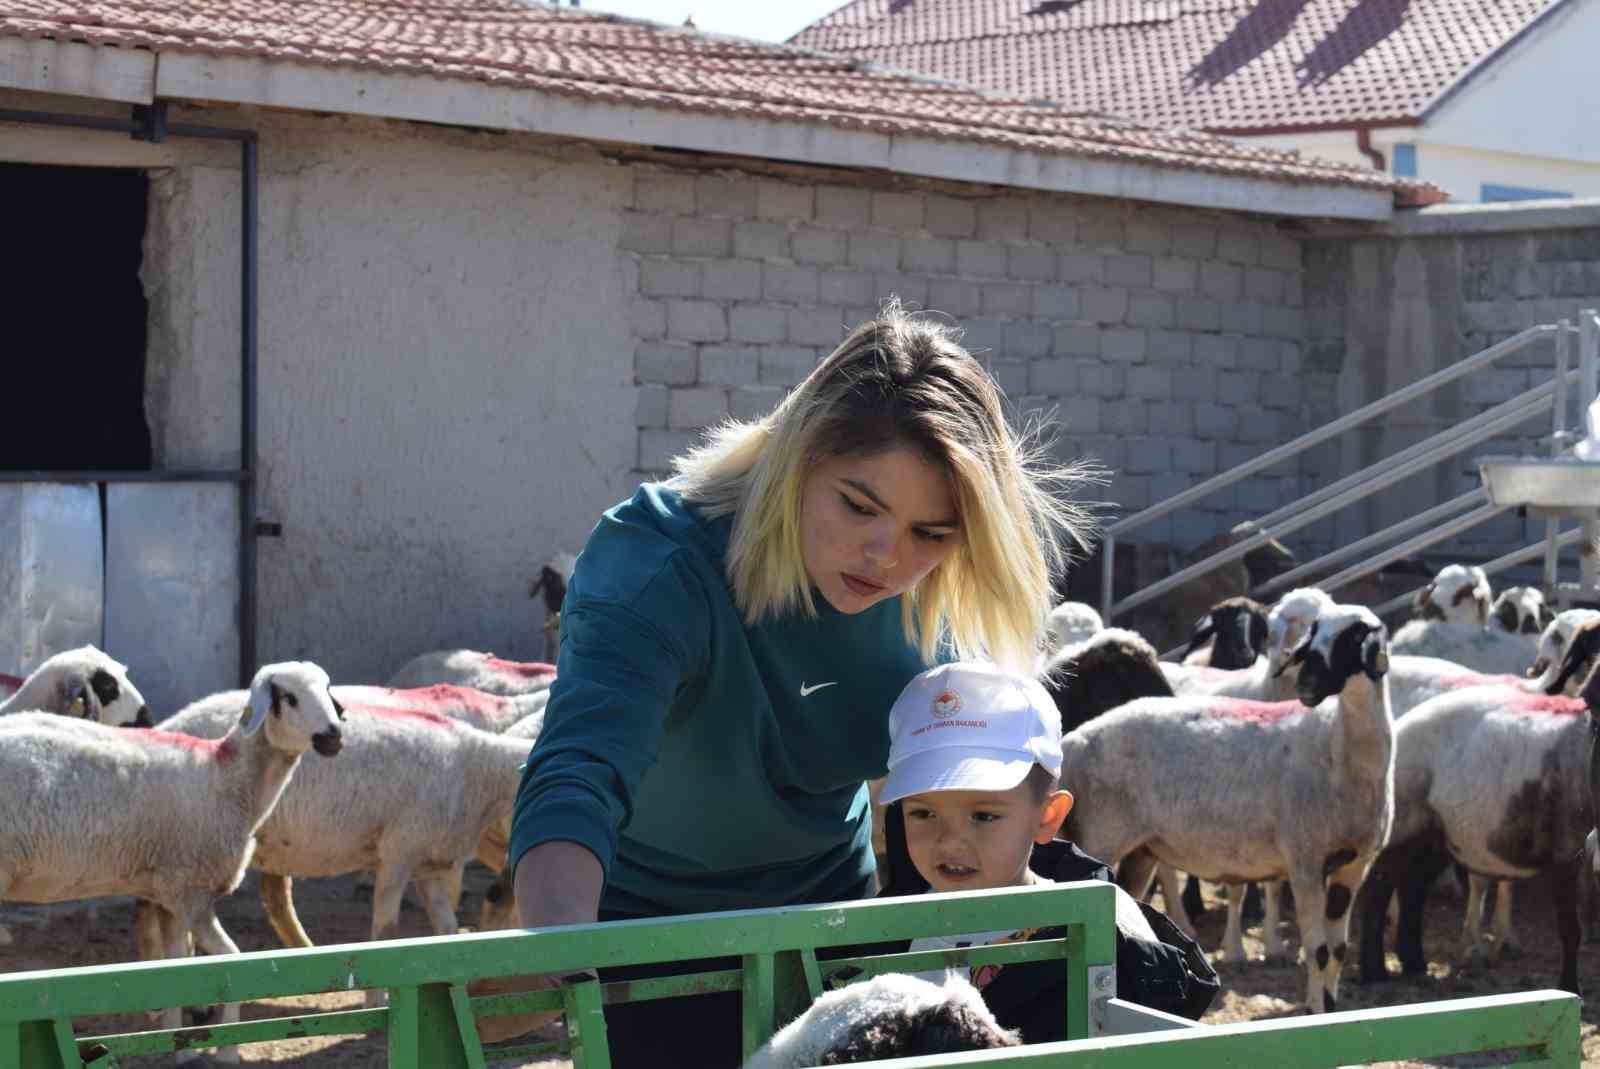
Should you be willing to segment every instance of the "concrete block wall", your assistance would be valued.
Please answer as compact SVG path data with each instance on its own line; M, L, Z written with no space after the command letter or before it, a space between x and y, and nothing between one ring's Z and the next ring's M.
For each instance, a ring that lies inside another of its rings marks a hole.
M963 328L965 344L985 362L1022 418L1049 412L1061 457L1095 456L1115 474L1104 495L1124 516L1265 450L1303 425L1301 242L1254 216L1158 208L1102 198L1012 195L976 188L844 185L817 178L697 172L638 164L619 244L627 276L636 286L632 307L639 476L659 474L712 423L764 414L888 297L947 315ZM1178 518L1154 523L1137 537L1187 547L1299 493L1298 471L1292 468L1248 480Z
M1600 307L1600 204L1578 201L1537 212L1479 204L1398 225L1399 235L1324 237L1306 242L1305 402L1310 426L1319 424L1432 372L1464 359L1533 325L1575 319L1580 309ZM1307 455L1303 476L1310 485L1344 474L1475 415L1549 379L1554 357L1552 344L1545 340L1399 411L1382 426ZM1546 413L1503 435L1467 449L1434 472L1405 481L1368 505L1348 510L1333 527L1317 532L1320 549L1351 539L1480 485L1476 459L1492 454L1546 454L1551 425ZM1544 520L1505 515L1428 552L1432 559L1490 559L1544 537ZM1574 397L1568 415L1568 427L1582 419Z

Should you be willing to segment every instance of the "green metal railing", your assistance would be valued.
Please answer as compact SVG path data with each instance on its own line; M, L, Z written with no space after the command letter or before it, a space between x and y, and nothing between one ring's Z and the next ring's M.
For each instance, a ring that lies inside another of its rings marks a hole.
M602 1006L720 991L741 992L744 1051L752 1052L842 974L845 979L942 967L1058 960L1068 972L1067 1042L1005 1050L894 1061L896 1069L994 1065L1086 1069L1161 1069L1164 1065L1278 1065L1300 1069L1502 1050L1515 1051L1518 1063L1578 1068L1580 998L1561 992L1539 992L1220 1027L1202 1027L1114 999L1114 888L1100 882L518 931L0 975L0 1069L107 1069L117 1058L301 1037L384 1033L392 1069L481 1069L491 1060L569 1054L576 1069L610 1069ZM74 1018L362 989L388 991L388 1007L278 1017L225 1025L90 1036L74 1035ZM468 997L467 981L485 977L732 958L739 966L623 983L584 981L541 993ZM1048 926L1064 928L1060 939L903 954L832 958L828 950L915 937ZM564 1010L567 1036L556 1042L482 1048L475 1018L540 1010Z

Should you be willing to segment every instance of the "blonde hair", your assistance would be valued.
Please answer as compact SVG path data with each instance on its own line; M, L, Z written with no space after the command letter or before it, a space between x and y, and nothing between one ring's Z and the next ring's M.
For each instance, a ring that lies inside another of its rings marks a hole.
M915 449L947 473L959 514L960 534L955 550L901 599L906 637L931 664L943 645L959 659L988 658L1015 670L1031 672L1053 597L1053 583L1068 563L1071 544L1086 548L1093 521L1066 493L1094 473L1084 465L1055 465L1039 437L1040 421L1019 433L1007 422L1001 393L983 367L955 341L955 332L943 324L906 314L891 301L877 318L860 326L768 415L750 422L728 421L711 430L707 442L675 460L675 486L707 516L734 514L726 567L735 602L748 623L799 609L812 616L817 612L801 552L800 513L804 480L813 461L826 456L873 455L900 445Z

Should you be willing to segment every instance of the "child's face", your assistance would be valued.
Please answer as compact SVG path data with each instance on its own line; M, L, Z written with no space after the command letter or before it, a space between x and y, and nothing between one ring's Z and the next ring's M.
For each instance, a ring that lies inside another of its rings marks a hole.
M987 889L1027 884L1028 863L1033 845L1051 841L1072 805L1072 795L1060 790L1040 799L1034 786L1026 781L1014 788L999 792L955 790L930 792L905 798L902 803L909 854L916 868L935 892Z

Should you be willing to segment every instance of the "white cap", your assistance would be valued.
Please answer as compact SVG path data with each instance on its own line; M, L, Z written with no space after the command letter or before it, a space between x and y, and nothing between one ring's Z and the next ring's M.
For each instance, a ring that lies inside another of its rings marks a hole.
M918 675L907 685L890 710L888 775L879 801L884 805L915 794L944 790L1005 791L1021 784L1035 763L1059 777L1062 764L1060 714L1051 696L1037 680L1009 674L988 662L958 662L935 667Z

